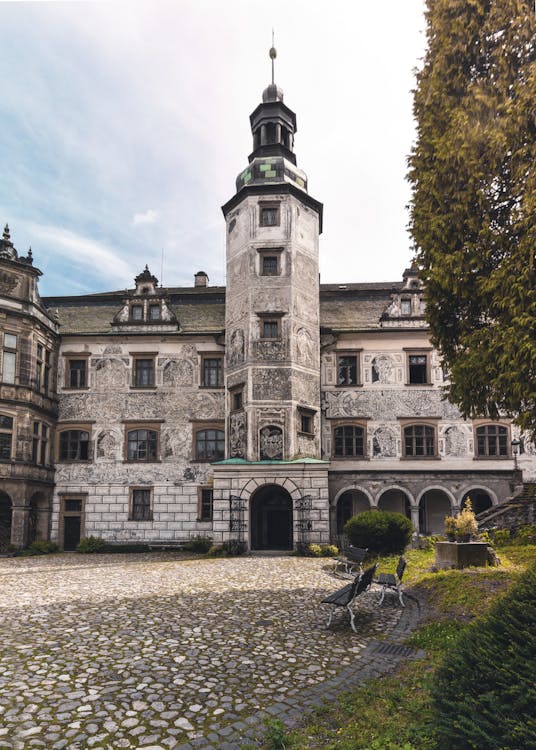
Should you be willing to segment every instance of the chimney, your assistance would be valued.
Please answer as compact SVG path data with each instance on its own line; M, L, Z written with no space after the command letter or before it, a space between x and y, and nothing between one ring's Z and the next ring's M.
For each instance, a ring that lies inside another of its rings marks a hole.
M195 274L194 279L194 285L197 289L197 287L207 287L209 280L208 275L204 271L200 271Z

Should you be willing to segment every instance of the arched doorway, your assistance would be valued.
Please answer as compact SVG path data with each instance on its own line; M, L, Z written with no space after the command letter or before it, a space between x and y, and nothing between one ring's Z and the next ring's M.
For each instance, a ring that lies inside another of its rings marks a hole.
M293 507L292 500L288 492L278 485L267 485L258 489L251 498L250 514L251 522L251 548L255 550L287 550L293 548Z
M393 488L385 491L378 500L378 509L384 511L400 513L408 518L411 518L411 506L409 498L404 492L404 491L397 488Z
M492 507L493 503L489 494L484 489L471 489L464 494L460 505L460 511L465 507L466 499L470 498L473 512L477 515Z
M10 497L5 492L0 492L0 550L5 550L11 541L12 511L12 505Z
M370 504L369 500L365 494L358 490L349 490L342 493L338 499L337 504L337 516L336 520L337 530L337 536L341 536L343 532L343 528L347 521L354 515L370 510Z
M444 518L452 514L452 508L449 496L444 492L438 489L430 489L424 493L419 502L419 532L425 534L439 534L444 533Z

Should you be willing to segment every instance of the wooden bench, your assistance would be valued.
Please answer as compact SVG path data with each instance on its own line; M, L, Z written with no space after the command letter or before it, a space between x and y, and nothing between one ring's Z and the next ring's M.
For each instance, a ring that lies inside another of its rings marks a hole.
M335 567L336 573L342 566L344 575L356 575L356 568L359 568L359 572L362 573L363 569L362 564L368 553L368 549L356 547L352 545L345 545L342 550L342 554L336 558L336 565Z
M398 562L395 574L388 573L388 574L381 573L375 582L382 587L381 596L378 605L381 605L384 599L385 593L388 590L394 590L398 595L401 606L405 606L403 601L401 585L403 575L407 564L405 558L401 556Z
M324 599L320 603L330 605L334 608L330 611L326 624L326 628L330 627L334 613L339 608L344 608L348 611L350 618L350 624L353 631L357 632L354 621L355 615L352 609L352 605L357 597L364 593L372 584L377 565L377 563L363 572L356 575L353 582L348 584Z

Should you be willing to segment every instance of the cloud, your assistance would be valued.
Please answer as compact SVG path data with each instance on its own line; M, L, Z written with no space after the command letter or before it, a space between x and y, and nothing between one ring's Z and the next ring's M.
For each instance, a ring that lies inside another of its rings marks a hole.
M28 232L35 237L40 246L44 245L49 247L52 256L60 256L68 260L70 265L82 269L93 277L106 279L108 283L113 282L123 284L132 277L132 266L122 258L120 250L113 250L103 243L71 231L59 226L30 223L27 227Z
M159 217L159 213L153 209L149 209L144 213L134 213L132 220L132 224L135 226L142 224L153 224L157 221Z

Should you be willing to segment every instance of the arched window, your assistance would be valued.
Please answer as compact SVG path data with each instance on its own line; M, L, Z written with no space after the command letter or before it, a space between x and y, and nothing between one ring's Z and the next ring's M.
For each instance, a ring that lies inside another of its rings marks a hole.
M355 425L345 425L334 428L334 453L335 457L360 457L364 456L364 436L365 432L363 428Z
M87 461L89 458L89 432L82 430L65 430L60 433L59 438L59 459L63 461Z
M404 428L404 446L405 456L412 457L432 457L436 455L435 438L435 431L434 427L426 425L411 425Z
M155 461L157 458L158 442L158 434L155 430L145 429L136 429L128 432L127 441L127 459L130 461Z
M219 429L208 428L196 432L195 447L196 460L201 461L218 461L223 459L225 454L225 440L224 431Z
M477 441L476 439L477 452L477 456L482 457L506 457L509 455L508 448L508 430L505 426L489 424L477 427L476 430Z

